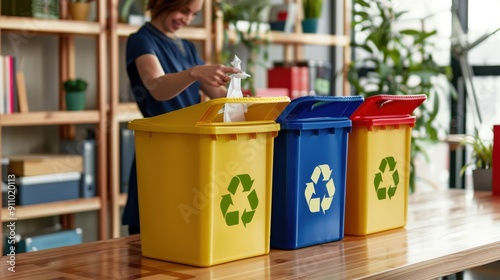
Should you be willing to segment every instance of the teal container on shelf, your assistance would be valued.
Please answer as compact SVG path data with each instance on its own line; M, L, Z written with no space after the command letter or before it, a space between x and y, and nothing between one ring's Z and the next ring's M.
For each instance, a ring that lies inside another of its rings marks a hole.
M340 240L344 237L344 222L346 167L348 140L348 134L351 130L351 121L349 117L362 103L364 99L360 96L308 96L294 99L279 116L277 120L281 127L280 131L275 139L274 150L271 232L271 247L279 249L295 249Z

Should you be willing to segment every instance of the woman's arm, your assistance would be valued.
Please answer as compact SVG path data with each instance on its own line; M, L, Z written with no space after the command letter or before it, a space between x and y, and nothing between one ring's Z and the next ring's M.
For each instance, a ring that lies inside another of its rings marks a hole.
M224 86L217 86L217 87L205 85L206 84L201 84L200 87L201 91L204 93L211 99L219 98L224 97L227 95L227 88Z
M240 73L238 69L221 65L199 65L180 72L165 74L157 57L151 54L146 54L137 58L135 61L139 74L145 86L155 99L162 101L172 99L194 82L199 81L201 85L201 89L211 98L222 97L226 90L222 86L228 83L230 79L227 73Z

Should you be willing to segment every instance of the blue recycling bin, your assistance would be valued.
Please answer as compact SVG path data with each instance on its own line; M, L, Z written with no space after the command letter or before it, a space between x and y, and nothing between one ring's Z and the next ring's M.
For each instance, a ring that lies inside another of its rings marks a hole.
M360 106L364 99L360 96L308 96L292 100L276 120L282 128L275 139L274 150L271 227L271 247L279 249L295 249L340 240L344 237L344 233L345 186L346 180L346 166L348 142L348 134L351 130L351 124L350 115Z

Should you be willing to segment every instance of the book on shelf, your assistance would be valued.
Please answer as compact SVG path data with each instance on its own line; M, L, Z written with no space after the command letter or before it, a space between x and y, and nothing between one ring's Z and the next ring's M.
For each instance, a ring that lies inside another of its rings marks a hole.
M16 74L16 82L17 92L18 106L19 112L24 113L29 111L28 101L27 96L25 80L24 73L21 71L17 71Z
M5 66L4 60L5 62L4 56L1 56L0 54L0 114L4 114L5 112L5 68L4 64Z
M83 160L81 155L59 154L31 154L29 155L18 155L9 157L9 164L8 171L10 174L14 174L18 176L29 176L51 174L70 172L83 172Z
M7 179L8 172L9 158L7 157L2 157L1 160L1 167L2 181L5 181L6 183Z
M13 93L12 89L12 85L11 72L12 74L11 66L12 68L11 60L11 56L6 55L8 56L2 56L3 72L3 85L2 96L3 102L2 113L7 114L8 114L12 113L11 106L12 97Z
M96 144L94 139L85 139L79 141L69 140L65 140L61 141L60 145L60 149L61 153L65 153L75 155L81 155L83 160L83 169L82 176L80 182L80 196L84 198L89 197L96 197Z
M3 57L4 69L4 90L3 94L4 98L4 106L3 110L5 114L10 114L11 112L11 96L12 90L11 92L12 87L11 80L11 69L10 56L5 56Z
M127 192L130 173L133 162L135 155L135 149L134 132L126 128L121 128L120 131L120 192L123 193Z
M13 113L17 111L17 95L16 93L17 91L15 79L15 73L16 69L15 64L15 58L12 56L7 56L8 70L8 81L9 79L8 98L9 102L8 103L8 113Z
M24 82L24 76L21 72L17 70L16 61L16 57L9 55L0 55L0 114L10 114L16 112L27 112L28 110L26 92Z

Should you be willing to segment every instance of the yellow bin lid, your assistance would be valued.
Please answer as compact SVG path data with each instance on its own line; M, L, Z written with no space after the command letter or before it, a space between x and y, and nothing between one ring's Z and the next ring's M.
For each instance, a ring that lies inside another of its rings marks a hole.
M178 110L153 117L134 120L128 123L128 128L137 131L176 133L207 134L221 134L250 133L279 131L279 125L275 121L290 101L289 97L284 96L282 97L253 97L231 98L220 98L207 101ZM229 103L240 104L244 104L246 108L244 116L246 121L232 122L224 122L223 118L224 112L224 105Z

